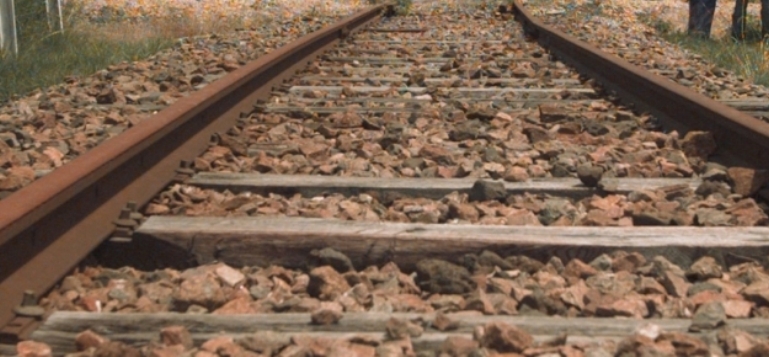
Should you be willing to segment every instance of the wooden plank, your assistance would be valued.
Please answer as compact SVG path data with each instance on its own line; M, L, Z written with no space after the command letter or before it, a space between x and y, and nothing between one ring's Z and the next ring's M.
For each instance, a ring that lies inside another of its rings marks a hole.
M355 338L369 340L385 340L385 334L381 332L296 332L292 333L278 333L272 338L285 339L293 337L314 339L318 338L334 340L351 340ZM411 338L411 345L415 352L432 352L440 350L445 340L453 335L473 339L472 333L434 332L428 332L419 337ZM76 352L74 343L76 334L51 331L36 335L35 341L43 342L51 346L55 356L63 356L67 353L72 353ZM132 334L109 334L110 340L119 341L138 348L147 345L148 341L158 341L160 334L160 330L155 331L139 332ZM587 345L602 343L619 343L625 336L591 336L574 335L567 336L566 344ZM245 338L253 335L256 331L248 332L231 332L199 333L191 334L194 346L200 346L206 341L216 337L226 336L234 339ZM532 335L534 342L539 343L547 342L560 337L556 335ZM15 346L10 346L8 356L16 356Z
M421 27L417 28L371 28L365 31L371 32L382 33L421 33L427 31L427 28Z
M769 254L769 227L583 227L498 226L463 224L429 224L351 221L278 216L246 217L189 217L151 216L134 233L133 244L140 246L147 259L159 259L168 257L170 252L184 255L185 259L195 259L199 263L222 261L235 266L276 264L294 268L303 268L311 250L332 247L348 255L357 268L394 262L406 271L412 271L419 260L429 258L457 261L465 254L491 250L503 256L522 254L544 261L556 256L566 261L576 258L589 262L600 255L618 250L636 251L650 258L657 255L663 255L674 263L687 267L695 260L704 255L709 255L727 264L753 259L761 261ZM170 248L167 253L147 248L149 244Z
M51 331L36 333L33 340L45 343L52 347L55 356L63 356L68 353L76 352L74 341L77 334ZM384 340L384 333L363 333L347 332L343 333L325 332L305 332L303 333L280 333L281 336L290 337L319 338L337 340L349 340L355 338L375 339ZM412 346L415 351L437 351L448 337L457 335L472 338L472 334L440 333L430 333L417 338L411 338ZM128 334L106 334L112 341L119 341L137 347L145 345L150 341L158 340L160 330L139 332ZM226 336L236 339L247 337L258 331L244 330L248 332L230 332L196 333L191 335L194 345L199 346L206 341L215 337ZM533 336L536 342L548 340L556 336ZM573 338L568 340L569 343L587 342L585 338ZM591 341L607 339L598 339L590 338ZM11 356L16 355L12 352Z
M285 332L385 332L386 322L391 318L412 320L420 318L425 321L432 321L436 315L432 313L346 313L338 324L323 326L311 325L310 313L240 314L227 316L206 314L206 315L178 313L134 313L126 314L59 311L53 313L36 332L55 331L77 333L89 328L98 333L102 331L121 334L158 330L164 326L175 325L185 326L192 331L204 333L215 333L219 331L230 331L235 332L267 330ZM494 322L502 322L518 326L533 334L546 335L565 331L575 335L605 336L630 334L639 325L651 321L668 331L679 330L686 330L691 323L691 319L656 319L652 320L599 318L570 318L543 316L507 316L503 315L489 316L466 312L445 315L450 319L455 320L460 324L455 332L464 333L471 333L476 326ZM769 325L759 320L729 320L737 325L747 327L753 333L769 333Z
M743 111L747 114L752 116L756 118L769 117L769 112L761 111L762 112L748 111Z
M263 112L268 113L276 113L305 112L320 114L345 113L350 112L371 114L392 113L415 113L432 112L437 109L447 114L452 112L457 109L451 107L437 108L394 107L314 107L310 106L296 107L292 106L288 107L284 106L268 107L264 108ZM553 99L551 102L555 103L559 101ZM575 111L573 112L576 114L579 112Z
M73 340L77 333L89 329L110 339L135 344L156 339L163 327L174 325L185 326L190 332L196 345L218 335L243 337L258 331L273 331L285 337L300 335L343 339L359 336L383 337L386 323L390 318L432 321L435 314L399 313L346 313L337 325L320 326L310 325L310 315L305 313L255 314L233 315L206 315L171 313L103 314L83 312L55 312L45 321L44 325L32 334L31 339L46 343L59 353L73 352L74 345ZM504 322L521 328L535 336L538 342L564 332L568 335L567 343L592 342L620 339L632 334L639 326L649 323L657 325L664 331L686 331L691 323L690 319L652 319L572 318L529 316L484 316L476 314L460 313L447 316L460 324L457 330L445 334L428 327L422 336L412 339L417 350L433 350L439 347L447 337L456 335L471 337L473 327L493 322ZM758 336L766 336L769 332L769 325L765 319L734 319L727 322L732 326Z
M285 333L279 332L275 338L293 338L291 337L318 339L343 340L361 339L368 340L386 340L384 332L371 333L349 332L307 332ZM55 356L64 356L68 353L76 352L74 341L76 334L52 331L35 334L34 341L43 342L51 346ZM472 339L472 333L449 333L431 332L415 338L411 338L412 348L417 352L433 352L439 350L446 339L452 336L459 336ZM107 334L112 341L119 341L137 347L145 346L149 341L155 341L159 339L159 330L125 334ZM234 339L245 338L252 335L258 331L250 331L248 332L232 332L198 333L191 334L194 346L199 346L206 341L216 337L227 336ZM567 336L566 344L581 344L585 345L610 342L616 343L626 336ZM534 341L540 343L553 340L558 335L532 335ZM10 350L9 356L15 356L15 348Z
M347 63L359 62L360 63L383 64L391 64L414 63L415 58L390 57L362 56L329 56L322 59L325 61ZM537 59L532 57L490 57L486 59L483 59L479 57L462 57L461 60L466 61L481 61L486 62L488 61L503 62L532 61ZM435 57L425 57L418 60L423 63L445 63L455 58Z
M304 81L342 82L364 82L369 80L374 81L378 81L383 83L400 82L405 82L409 79L406 77L382 77L378 76L356 77L322 76L305 76L300 79ZM476 83L495 84L517 84L521 85L528 84L530 80L515 78L485 78L471 80ZM584 86L579 80L567 79L557 79L548 82L556 85L569 86ZM456 75L452 77L425 78L425 83L435 83L440 84L448 81L457 80L467 80Z
M283 175L248 173L231 173L201 172L192 177L187 183L195 186L220 190L226 189L233 192L276 193L287 195L301 194L306 197L312 197L330 193L338 193L349 196L367 193L381 197L385 195L420 197L435 199L440 199L452 192L469 193L476 179L472 178L445 179L439 178L397 178L351 177L305 175ZM585 187L577 178L552 178L544 180L531 180L527 182L503 182L508 194L542 194L579 199L600 193L596 189ZM696 189L701 181L697 179L653 178L616 178L616 193L626 194L630 192L683 184L689 185L692 189Z
M331 101L340 105L347 103L420 103L431 102L433 99L401 98L380 98L372 97L356 98L356 97L340 99L341 98L314 98L292 97L290 101L280 103L289 103L293 102L306 103L322 103ZM553 99L542 98L538 99L534 98L518 99L507 99L503 98L495 99L490 98L476 100L475 103L489 103L506 104L519 103L524 106L528 106L546 103L551 103ZM602 99L560 99L558 103L590 103L600 101Z
M468 93L484 93L493 94L516 93L560 93L566 91L573 93L595 94L594 89L586 88L484 88L464 87L450 88L451 92ZM427 93L428 87L402 87L380 86L351 86L347 87L354 92L359 93L389 92L393 90L400 92L409 92L415 94L422 94ZM291 86L288 91L293 93L311 91L323 91L329 93L340 93L345 86Z
M718 100L727 105L737 108L741 110L750 111L769 111L769 100L764 99L760 98L756 98L752 99L734 99Z
M386 75L410 73L416 67L420 73L429 74L447 74L468 73L473 70L463 70L458 68L445 72L440 71L440 67L445 63L435 62L428 62L415 67L412 63L400 63L395 66L389 66L381 64L373 64L361 63L355 66L345 65L321 65L315 68L321 71L328 72L345 70L351 73L368 72L379 72ZM538 81L541 79L533 78L531 80Z
M355 40L354 43L357 44L379 44L402 45L421 45L430 44L453 45L474 44L478 45L485 44L498 44L507 43L507 41L495 40L468 41L458 40L404 40L400 41L392 40L373 40L364 39L360 40Z
M77 333L89 328L96 332L103 331L110 333L131 333L162 328L171 325L185 326L191 331L206 333L215 333L219 331L241 332L246 331L314 332L384 332L388 319L434 321L436 313L393 313L365 312L345 313L343 318L336 324L323 326L312 325L310 313L278 313L225 315L173 313L131 313L127 314L57 311L48 318L36 332L53 331ZM664 331L686 331L693 320L680 318L659 319L589 318L570 318L550 316L528 316L484 315L475 312L467 311L458 313L451 313L444 315L458 323L457 333L472 333L476 326L497 322L501 322L517 326L534 335L553 335L563 332L573 335L600 336L622 336L632 334L635 329L641 325L649 323L657 325ZM769 335L769 319L728 319L729 325L756 335ZM436 331L431 328L426 331Z
M412 64L404 64L397 67L389 67L385 68L381 66L377 66L375 67L363 65L353 67L349 66L346 67L339 65L326 66L322 65L317 67L318 70L325 72L333 72L346 71L350 73L359 73L364 72L368 73L375 72L388 75L397 74L403 74L410 73L413 68ZM449 74L466 73L470 71L460 71L460 70L445 72L440 72L440 64L436 63L425 63L424 68L420 68L420 73L429 74L440 74L445 73Z
M732 100L721 100L721 102L739 110L748 111L753 111L752 115L758 115L765 114L769 109L769 101L757 99L755 100ZM362 82L368 79L377 80L383 82L390 82L405 81L406 77L379 77L375 76L365 77L330 77L315 75L302 77L303 80L339 81ZM382 71L394 73L398 73L396 69L383 70L371 67L362 68L360 67L344 68L340 67L321 67L320 69L326 71L350 71L353 73L359 73L375 71ZM490 78L488 83L518 83L527 84L531 82L536 84L536 80L524 79L500 79ZM559 86L575 86L580 85L580 81L572 79L555 79L549 82ZM352 102L361 101L396 101L400 98L367 98L363 99L347 99ZM305 90L322 90L312 88L325 87L342 88L339 86L297 86L291 89L298 91ZM380 87L369 87L358 89L363 92L384 91L385 85ZM444 79L435 79L429 78L424 80L428 83L440 83ZM524 100L508 100L508 102L529 102L538 100L522 99ZM593 100L564 100L574 102L589 102ZM317 101L317 99L309 98L301 98L302 101ZM512 90L517 92L526 88ZM409 99L409 101L420 101L416 99ZM333 89L332 92L336 92L341 90ZM407 69L400 73L408 73ZM591 94L592 90L587 89ZM500 91L505 89L495 89ZM574 89L569 88L570 91Z

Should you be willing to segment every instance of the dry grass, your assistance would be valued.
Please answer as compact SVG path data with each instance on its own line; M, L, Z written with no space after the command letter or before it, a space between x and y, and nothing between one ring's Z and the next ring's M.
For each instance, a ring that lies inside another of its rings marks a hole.
M689 6L687 1L659 1L637 0L618 0L616 1L634 9L641 10L646 14L649 19L668 24L668 28L674 32L681 32L685 31L688 20ZM718 39L729 36L730 29L732 20L731 16L735 6L735 1L718 1L714 17L713 26L711 34L712 38ZM758 15L760 8L758 1L749 2L748 9L748 13L752 19L756 19Z
M216 33L225 33L238 29L277 26L305 15L337 15L347 13L350 8L358 6L360 0L107 0L68 0L65 4L65 31L61 33L50 33L47 25L43 1L22 0L16 2L20 36L18 56L0 52L0 104L36 89L58 83L68 76L87 76L112 64L145 58L171 46L180 38Z
M159 33L140 38L134 35L137 31L125 27L110 29L94 27L73 16L77 9L70 7L66 9L65 24L66 32L50 32L43 11L43 16L39 16L41 10L29 5L44 2L34 1L17 2L17 14L22 14L19 18L19 53L16 57L10 53L0 53L0 104L37 88L45 87L62 81L65 77L88 75L111 64L135 60L146 57L172 45L174 40Z
M769 42L760 41L760 5L756 0L748 4L748 39L743 42L737 42L730 38L731 18L735 5L734 1L718 1L710 39L706 40L692 38L686 35L689 11L688 1L674 0L548 0L550 4L563 9L579 6L611 8L610 15L612 19L630 24L640 34L648 30L653 30L664 39L701 56L706 60L719 66L733 71L738 75L757 84L769 85Z
M748 30L747 39L742 42L733 40L730 36L731 16L734 6L734 1L728 2L719 2L715 14L711 39L705 40L692 38L686 35L685 28L688 17L688 4L683 2L669 2L661 3L647 9L647 13L641 19L655 28L660 35L667 40L700 55L705 59L723 68L730 69L740 76L757 84L769 85L769 43L761 40L759 11L761 6L755 2L749 4L747 24Z

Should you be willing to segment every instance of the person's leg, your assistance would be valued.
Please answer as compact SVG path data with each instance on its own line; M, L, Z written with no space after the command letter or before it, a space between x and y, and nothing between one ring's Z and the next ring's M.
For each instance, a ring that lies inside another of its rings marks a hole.
M732 20L731 36L736 39L741 40L745 39L746 31L746 19L748 0L735 0L735 8L733 13Z
M689 3L690 10L688 26L688 30L689 34L706 38L709 37L716 3L716 0L690 0Z

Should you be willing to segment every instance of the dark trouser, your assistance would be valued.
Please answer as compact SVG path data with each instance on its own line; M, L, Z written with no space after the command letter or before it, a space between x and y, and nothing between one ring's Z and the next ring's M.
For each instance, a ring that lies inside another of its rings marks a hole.
M688 30L689 34L706 38L710 36L711 27L716 4L716 0L689 0L689 8L690 12L689 15ZM745 0L737 0L737 2Z
M739 39L744 39L746 32L746 17L748 1L746 0L736 0L736 4L732 19L732 37ZM769 0L761 0L761 22L762 24L761 29L762 37L769 35Z

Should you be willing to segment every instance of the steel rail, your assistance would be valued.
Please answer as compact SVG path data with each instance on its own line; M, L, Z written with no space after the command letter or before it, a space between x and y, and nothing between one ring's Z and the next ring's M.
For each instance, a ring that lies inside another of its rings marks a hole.
M633 65L623 59L603 52L599 49L549 26L534 18L519 1L515 0L511 6L516 19L523 24L526 32L562 61L573 66L581 73L596 80L605 87L613 91L621 98L661 118L665 119L670 128L682 130L702 130L711 132L715 137L719 150L724 150L730 159L740 159L740 164L758 168L769 168L769 124L660 76Z
M25 324L34 319L15 317L13 309L21 303L24 291L31 290L41 294L47 291L65 274L75 266L115 230L114 221L129 200L143 205L173 180L182 160L191 160L207 148L211 135L232 127L242 113L249 113L258 99L266 99L273 87L305 67L307 63L357 29L384 14L385 9L393 11L390 5L380 5L359 12L313 33L307 35L244 66L163 110L157 114L0 201L0 328L0 337L6 338L25 333Z

